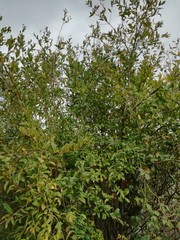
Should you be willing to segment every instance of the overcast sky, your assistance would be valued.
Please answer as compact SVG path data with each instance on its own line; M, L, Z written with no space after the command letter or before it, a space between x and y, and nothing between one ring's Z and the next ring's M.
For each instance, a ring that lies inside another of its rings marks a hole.
M0 23L0 27L5 26L11 26L15 35L21 29L23 24L27 26L27 30L26 33L28 38L32 38L34 33L38 34L40 30L43 30L47 25L50 30L55 41L58 37L59 32L62 23L63 9L68 9L69 13L72 17L72 21L64 28L61 34L63 36L67 36L71 35L75 43L81 41L88 31L90 23L90 19L88 17L88 13L89 9L85 4L85 0L0 0L0 13L3 17L3 21ZM171 39L175 39L180 36L180 0L167 0L162 12L162 16L164 23L164 31L171 33Z

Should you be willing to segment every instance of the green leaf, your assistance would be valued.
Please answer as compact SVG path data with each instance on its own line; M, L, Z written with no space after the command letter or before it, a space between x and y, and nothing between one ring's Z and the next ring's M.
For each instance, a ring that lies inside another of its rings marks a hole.
M10 204L4 203L3 204L4 207L8 213L12 214L13 212L12 208L8 205Z
M145 235L139 238L141 239L138 240L150 240L150 239L149 235Z

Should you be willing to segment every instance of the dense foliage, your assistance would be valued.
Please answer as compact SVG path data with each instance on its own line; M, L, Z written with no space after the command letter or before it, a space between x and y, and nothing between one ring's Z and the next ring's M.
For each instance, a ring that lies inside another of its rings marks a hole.
M89 0L87 4L91 10L90 16L98 18L97 24L91 26L92 32L85 39L82 45L74 46L71 40L60 39L55 50L47 28L41 36L36 36L36 43L25 41L25 27L16 38L10 35L11 31L10 27L3 27L0 32L0 46L4 48L0 53L0 238L4 240L36 240L82 239L87 240L127 240L169 239L174 240L179 238L178 204L179 188L178 184L179 150L178 142L179 134L180 75L178 42L166 53L161 41L162 37L168 37L168 34L160 34L161 23L159 12L165 2L158 0L146 1L136 0L122 1L112 0L109 8L100 0L99 5L95 5ZM118 26L113 26L110 20L111 15L116 13L119 21ZM101 23L106 24L105 31L101 30ZM68 20L65 10L64 23Z

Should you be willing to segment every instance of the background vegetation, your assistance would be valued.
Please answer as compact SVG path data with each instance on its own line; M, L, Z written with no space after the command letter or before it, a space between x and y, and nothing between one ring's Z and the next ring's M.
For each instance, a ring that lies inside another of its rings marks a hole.
M71 40L60 39L55 50L47 28L41 36L36 36L36 42L25 42L25 28L22 29L17 37L11 36L11 28L3 27L0 32L0 46L7 50L0 52L0 233L0 239L39 240L79 239L88 240L112 240L119 239L146 240L154 239L158 240L179 239L178 199L179 195L178 177L179 157L179 141L180 67L179 40L166 52L161 41L163 37L168 37L168 34L160 34L161 23L159 12L165 2L158 0L146 1L136 0L122 1L112 0L110 9L100 0L98 5L94 5L90 0L86 2L90 9L90 16L98 17L97 23L91 27L92 31L84 40L82 45L74 46ZM112 9L116 9L119 21L119 26L112 26L109 19ZM101 22L107 25L106 31L101 31ZM69 20L65 11L64 24Z

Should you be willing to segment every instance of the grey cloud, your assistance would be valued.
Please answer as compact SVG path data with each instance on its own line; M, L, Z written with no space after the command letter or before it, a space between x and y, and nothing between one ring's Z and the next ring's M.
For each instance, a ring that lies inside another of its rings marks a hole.
M79 37L83 33L87 32L88 28L88 13L87 15L88 9L86 5L85 6L85 1L77 0L78 1L72 0L30 0L32 1L26 0L0 0L0 13L3 17L3 21L0 25L0 27L5 26L11 26L14 34L17 34L22 27L23 23L27 28L27 32L28 38L31 38L33 33L39 33L39 31L44 29L46 26L50 29L52 33L52 37L57 38L60 29L62 24L63 9L68 8L69 13L72 17L72 21L64 28L62 34L69 35L74 35L77 42Z
M167 0L165 6L164 5L164 10L162 11L162 15L164 23L164 27L166 31L170 33L173 40L174 39L180 37L180 13L179 15L180 7L180 1L178 0Z
M69 14L72 16L72 20L63 30L61 34L67 36L71 35L76 43L81 40L89 30L89 26L91 22L87 15L89 10L85 3L85 0L20 0L0 0L0 13L3 17L3 21L0 25L0 27L9 25L12 26L13 32L15 35L22 28L22 24L27 25L27 38L32 38L32 34L34 33L38 34L45 26L48 26L51 32L54 39L57 39L60 28L62 23L63 9L67 8L69 10ZM180 24L180 17L179 13L180 7L180 0L167 0L164 10L162 11L162 15L164 22L164 32L168 31L174 38L180 36L179 28ZM94 3L98 2L98 0L94 0ZM107 0L108 2L111 0Z

